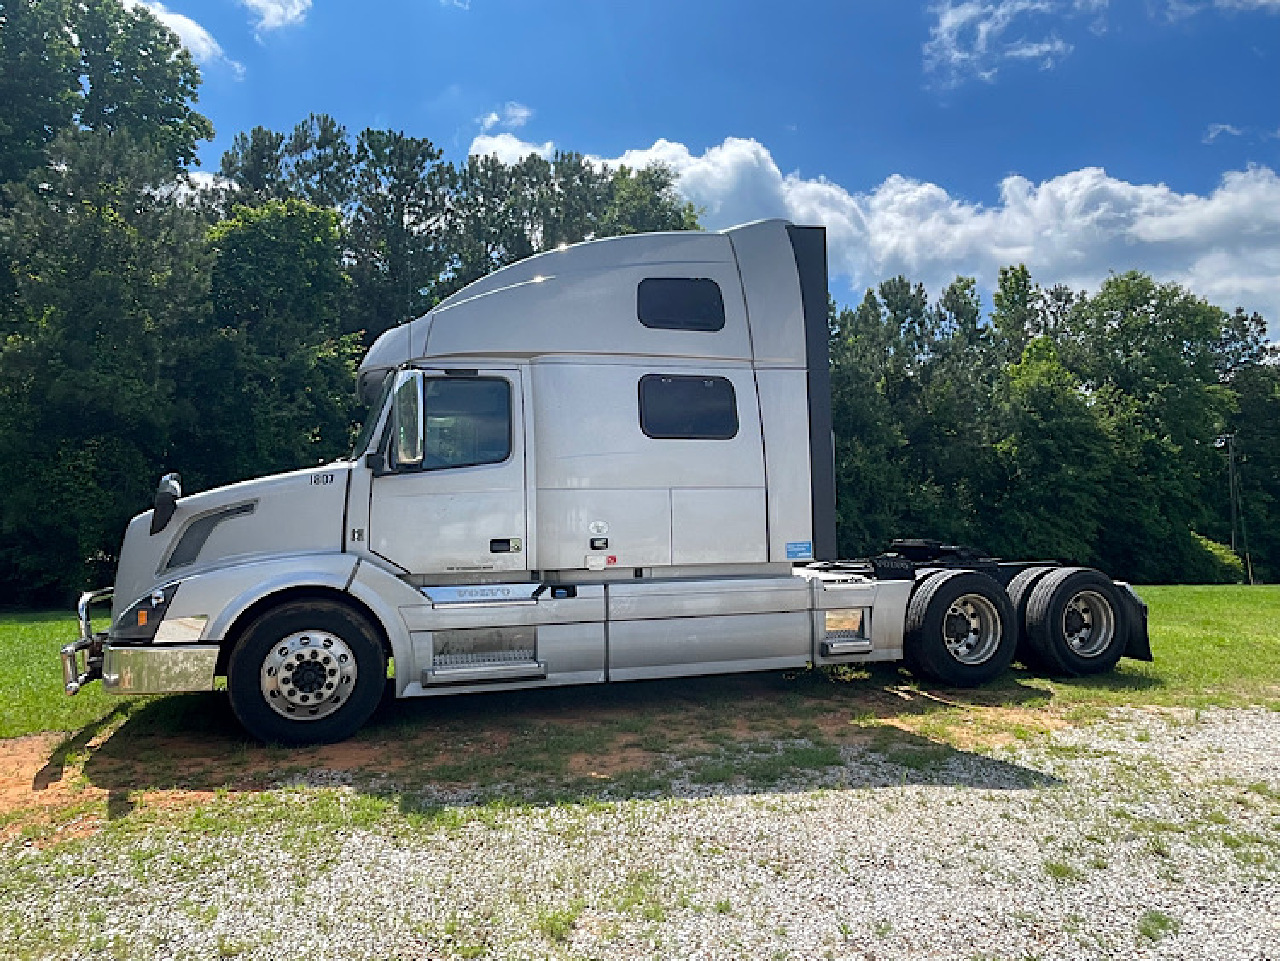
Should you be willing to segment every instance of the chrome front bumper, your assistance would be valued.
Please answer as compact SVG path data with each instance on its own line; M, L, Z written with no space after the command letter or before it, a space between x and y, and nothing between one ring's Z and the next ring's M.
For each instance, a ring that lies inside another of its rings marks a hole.
M105 632L93 633L88 609L94 604L110 598L113 593L111 588L82 594L78 606L81 639L61 648L65 692L74 696L86 683L101 679L106 691L117 694L156 694L212 690L219 650L218 644L111 645Z
M158 694L212 690L219 651L217 644L193 645L129 646L106 646L102 685L107 692L118 694Z

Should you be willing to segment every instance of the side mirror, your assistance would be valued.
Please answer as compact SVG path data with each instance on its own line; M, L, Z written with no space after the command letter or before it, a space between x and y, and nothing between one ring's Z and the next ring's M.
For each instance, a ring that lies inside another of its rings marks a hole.
M164 530L172 518L176 510L176 503L182 495L180 474L176 473L170 473L163 476L160 481L155 496L153 514L150 526L150 534L154 535Z
M405 370L400 373L394 390L391 415L392 419L392 448L395 466L414 466L421 465L423 458L424 417L423 412L423 379L420 371Z

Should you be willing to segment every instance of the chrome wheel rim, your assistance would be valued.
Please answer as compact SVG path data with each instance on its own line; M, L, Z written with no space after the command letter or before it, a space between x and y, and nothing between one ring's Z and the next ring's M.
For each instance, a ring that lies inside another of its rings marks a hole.
M1116 634L1115 613L1109 601L1096 591L1081 591L1070 598L1064 608L1062 619L1062 633L1067 647L1076 655L1083 658L1096 657L1109 647Z
M991 600L981 594L963 594L954 600L948 608L943 620L943 639L949 653L958 663L971 666L983 664L994 655L1000 644L1002 629L998 612Z
M287 636L276 642L264 660L260 673L260 685L265 700L278 714L291 720L305 721L318 720L330 715L349 699L354 689L357 673L356 659L348 645L337 635L324 631L302 631Z

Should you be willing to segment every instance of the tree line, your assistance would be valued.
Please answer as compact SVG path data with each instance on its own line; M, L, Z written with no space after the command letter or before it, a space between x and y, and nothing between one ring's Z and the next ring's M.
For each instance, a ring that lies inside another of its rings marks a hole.
M900 276L884 281L855 308L831 309L840 549L849 556L873 552L901 533L976 546L1002 557L1054 559L1090 565L1135 582L1236 582L1248 576L1241 561L1247 544L1256 579L1280 578L1280 370L1261 315L1222 311L1176 283L1159 283L1144 273L1111 274L1094 294L1037 285L1024 266L1001 269L991 312L985 316L973 279L957 278L932 304L924 288Z
M194 158L213 126L197 109L200 75L188 52L145 8L108 0L4 0L0 8L0 581L9 604L61 603L78 589L110 582L124 523L148 505L158 475L179 469L189 491L333 458L347 450L358 418L353 369L372 339L492 270L563 243L646 230L698 229L697 213L677 195L668 168L609 168L568 152L506 164L490 156L450 164L430 140L391 130L349 131L329 115L312 114L287 132L258 127L235 137L216 178L194 176ZM1280 390L1259 317L1225 313L1182 289L1136 273L1111 277L1095 295L1036 287L1024 268L1002 272L993 312L985 316L973 280L957 279L936 302L904 277L887 280L855 307L831 310L832 354L842 553L871 553L903 533L965 542L1011 556L1036 555L1088 562L1137 580L1230 579L1241 577L1231 541L1225 458L1213 441L1233 432L1243 512L1257 568L1266 578L1280 574L1276 429Z

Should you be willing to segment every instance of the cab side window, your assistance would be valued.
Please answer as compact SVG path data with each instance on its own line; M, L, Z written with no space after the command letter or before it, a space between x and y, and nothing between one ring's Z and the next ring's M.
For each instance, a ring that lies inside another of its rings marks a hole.
M424 425L423 468L430 469L476 466L503 462L511 455L511 387L508 381L495 378L428 378L424 385Z

